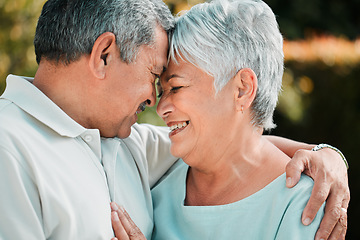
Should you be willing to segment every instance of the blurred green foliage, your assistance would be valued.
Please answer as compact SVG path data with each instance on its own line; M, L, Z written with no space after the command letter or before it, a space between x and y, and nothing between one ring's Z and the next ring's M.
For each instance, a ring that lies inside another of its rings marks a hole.
M289 116L289 112L283 111L279 108L275 112L275 122L278 126L271 134L282 136L300 141L311 143L327 143L337 147L345 154L350 165L349 174L349 180L351 195L351 199L348 211L348 231L346 239L360 239L360 233L356 230L360 223L359 217L360 215L360 165L357 154L359 148L360 128L360 83L359 79L360 71L360 63L349 70L339 66L329 66L321 62L311 64L295 62L286 62L286 70L291 72L293 81L287 83L288 85L283 94L289 89L298 93L300 99L300 106L294 105L291 107L295 110L302 108L300 119L294 120ZM301 80L305 77L313 80L313 91L310 93L304 93L300 88ZM282 97L279 107L289 100Z
M38 16L45 1L43 0L0 0L0 93L2 93L5 88L5 79L8 74L27 75L34 75L37 65L35 59L33 44L33 40Z
M279 106L275 114L275 121L278 127L271 133L297 140L312 143L328 143L340 148L348 159L350 165L349 178L352 198L348 212L349 218L349 225L347 239L360 239L360 233L355 230L360 223L360 164L358 160L356 151L359 147L360 129L360 83L359 79L360 71L360 61L351 65L331 64L320 60L309 62L292 60L287 62L284 76L283 93L280 99ZM276 14L280 27L285 39L293 40L311 37L315 35L328 34L338 37L343 37L354 40L360 36L360 0L354 0L290 0L265 0ZM32 44L36 25L44 0L0 0L0 94L5 88L5 79L8 74L34 76L37 65L35 59L34 49ZM165 0L172 11L176 13L202 1L198 0ZM148 109L139 116L139 122L147 122L158 125L163 125L162 120L157 117L155 107Z
M293 0L289 1L283 0L264 0L273 10L277 17L281 30L284 34L285 38L290 39L294 39L303 38L310 34L319 33L325 33L337 36L346 36L351 39L359 38L360 28L360 14L358 14L360 7L360 0L310 0Z

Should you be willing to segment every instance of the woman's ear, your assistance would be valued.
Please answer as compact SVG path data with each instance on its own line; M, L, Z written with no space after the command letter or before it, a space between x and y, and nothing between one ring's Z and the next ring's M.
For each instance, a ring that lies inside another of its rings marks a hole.
M235 99L236 103L236 108L238 111L242 111L250 107L255 98L257 90L258 84L257 78L256 75L252 69L248 68L245 68L238 71L234 78L236 89Z
M93 46L90 56L89 62L89 66L91 71L94 75L95 76L100 79L104 79L106 74L106 67L110 58L112 57L113 52L112 52L114 49L117 50L115 34L108 32L104 32L106 33L101 34L96 40Z

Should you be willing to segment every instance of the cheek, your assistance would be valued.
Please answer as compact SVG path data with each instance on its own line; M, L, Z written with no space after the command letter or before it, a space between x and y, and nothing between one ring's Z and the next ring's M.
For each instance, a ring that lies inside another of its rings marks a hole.
M155 86L150 82L142 82L144 83L140 84L136 90L136 96L143 101L144 101L152 96L155 91Z
M125 108L132 111L139 106L142 102L146 100L145 97L147 93L148 92L146 86L145 88L143 83L143 85L136 85L134 84L130 87L126 88L126 92L125 90L122 94L126 96L126 100L118 104L123 104L123 108Z
M228 126L228 121L231 116L229 115L228 108L214 101L209 101L197 104L196 110L193 116L194 130L194 134L196 137L199 144L204 145L208 145L209 141L222 138L227 130L231 126Z

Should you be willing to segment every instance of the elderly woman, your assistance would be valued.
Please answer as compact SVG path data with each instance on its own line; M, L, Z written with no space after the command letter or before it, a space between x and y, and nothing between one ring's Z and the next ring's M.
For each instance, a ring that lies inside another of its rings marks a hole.
M263 131L274 128L273 114L281 87L283 63L282 39L273 11L261 0L225 0L197 5L179 19L171 40L168 69L161 77L159 89L161 97L157 110L159 114L170 128L171 150L172 154L182 159L176 163L152 190L155 228L152 239L313 239L321 221L324 209L324 204L310 226L304 226L301 221L301 214L311 194L314 181L309 177L303 174L300 181L292 190L285 187L285 167L290 159L263 136ZM134 228L133 223L120 214L125 229ZM120 236L119 227L114 230ZM129 234L122 228L123 235Z
M282 38L273 11L263 1L244 0L218 1L197 5L179 19L178 26L175 30L170 49L170 62L167 70L161 79L161 91L162 97L156 110L170 128L171 150L172 154L183 159L174 165L163 180L152 191L154 206L155 231L153 237L157 239L231 239L235 238L250 239L314 239L323 214L322 208L311 225L306 227L301 222L301 214L311 194L313 184L312 179L304 175L295 188L289 190L285 185L285 166L290 159L262 136L263 131L274 128L273 116L282 82L283 64Z

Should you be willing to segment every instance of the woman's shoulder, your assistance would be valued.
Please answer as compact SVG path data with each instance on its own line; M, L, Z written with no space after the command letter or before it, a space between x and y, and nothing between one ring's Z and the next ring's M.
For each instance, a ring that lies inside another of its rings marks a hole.
M187 171L189 166L181 159L178 159L169 169L161 178L155 185L152 190L152 191L157 188L166 186L167 185L171 187L175 186L174 182L175 183L180 183L186 180Z
M293 188L289 188L285 187L291 192L308 192L310 195L314 184L314 182L312 178L302 173L299 181Z
M313 185L313 180L309 177L304 174L302 174L300 179L298 183L292 188L286 187L286 174L284 173L278 177L261 190L249 197L249 200L259 199L260 201L273 202L272 205L277 206L278 205L282 207L286 205L286 206L290 206L293 208L297 208L296 206L304 208L307 201L308 201L312 191Z
M281 200L280 202L286 207L288 211L300 211L302 212L306 205L311 195L314 183L313 179L305 174L301 174L300 180L294 187L290 188L286 187L286 174L282 174L277 180L281 180L277 184L277 194L279 195L274 198L276 200Z
M290 188L286 187L286 173L283 173L274 180L271 182L261 190L258 192L264 192L264 194L277 192L277 193L281 192L288 193L300 192L312 190L313 184L314 183L312 179L308 176L302 173L299 182L292 188Z

